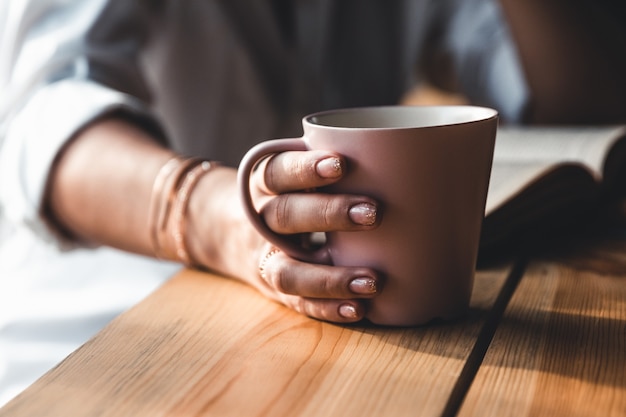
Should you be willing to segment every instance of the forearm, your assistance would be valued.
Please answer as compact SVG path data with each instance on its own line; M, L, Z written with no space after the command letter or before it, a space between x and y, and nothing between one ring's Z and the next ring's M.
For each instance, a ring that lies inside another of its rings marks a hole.
M160 170L175 154L161 146L143 130L121 119L109 118L94 123L78 134L61 153L50 177L46 203L49 219L75 238L150 256L156 255L151 233L153 232L149 217L154 182ZM256 257L249 255L261 246L261 239L246 222L235 191L236 172L233 168L219 167L213 169L196 184L191 194L185 220L185 243L191 257L195 262L226 274L238 276L254 273L256 266ZM171 227L168 236L171 244ZM175 260L175 255L167 258Z
M60 153L49 178L45 202L45 214L50 221L74 238L94 243L107 245L142 254L152 254L147 217L152 186L155 177L160 168L172 155L171 151L159 145L143 130L121 119L107 118L93 123L77 134Z
M528 117L530 122L594 123L623 121L626 117L623 110L626 106L626 82L623 75L626 71L626 56L623 52L626 47L626 31L617 17L611 15L603 4L590 1L500 0L518 49L532 97Z

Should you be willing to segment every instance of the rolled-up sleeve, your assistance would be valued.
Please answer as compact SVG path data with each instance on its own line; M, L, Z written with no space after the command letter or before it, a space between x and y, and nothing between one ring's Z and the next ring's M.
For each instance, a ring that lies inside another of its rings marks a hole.
M0 86L4 92L0 100L0 215L12 222L27 226L44 239L61 244L67 243L47 224L40 213L50 170L57 155L69 139L85 125L106 113L120 110L150 118L148 90L139 66L139 51L145 42L148 22L147 11L138 5L148 2L101 0L77 0L69 3L49 0L16 1L8 0L0 11L0 19L4 20L4 28L0 30L0 72Z

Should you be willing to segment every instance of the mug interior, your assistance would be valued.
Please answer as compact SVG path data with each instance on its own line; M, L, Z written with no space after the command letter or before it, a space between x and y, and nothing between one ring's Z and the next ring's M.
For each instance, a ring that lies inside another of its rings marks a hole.
M492 118L498 114L494 109L483 107L462 105L460 106L396 106L370 107L336 110L317 113L306 117L304 121L314 125L337 128L362 129L419 128L469 123Z

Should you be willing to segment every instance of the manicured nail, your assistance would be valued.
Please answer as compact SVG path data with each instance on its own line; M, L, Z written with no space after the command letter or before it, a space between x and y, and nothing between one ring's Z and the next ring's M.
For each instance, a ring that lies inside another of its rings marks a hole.
M339 308L339 314L344 318L350 319L354 319L358 317L357 311L355 307L351 304L341 304Z
M341 162L338 158L334 157L328 157L330 158L323 159L317 163L316 168L318 175L324 178L338 178L342 173L342 167Z
M368 226L373 225L376 221L377 209L374 205L367 203L361 203L351 207L349 211L349 216L352 221L357 224Z
M353 279L349 284L349 287L351 291L357 294L362 294L366 295L369 294L373 294L377 292L377 284L375 280L371 278L367 277L361 277Z

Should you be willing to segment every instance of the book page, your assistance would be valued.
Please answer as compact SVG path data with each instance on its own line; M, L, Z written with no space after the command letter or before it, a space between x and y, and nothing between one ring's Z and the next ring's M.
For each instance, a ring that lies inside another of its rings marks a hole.
M499 128L496 141L492 170L486 207L486 215L510 201L527 186L540 180L543 175L559 164L578 165L589 172L599 183L602 179L604 164L608 152L617 140L626 135L626 128L623 126L611 127L503 127Z
M501 244L511 240L515 241L521 234L528 234L528 232L542 230L571 219L587 211L591 205L599 196L600 187L587 169L579 163L565 163L561 164L552 164L529 166L523 164L519 167L503 166L505 169L496 172L516 171L505 181L493 185L503 191L500 204L488 206L481 236L481 250L497 248ZM514 195L508 193L507 181L520 180L524 177L526 180ZM492 194L490 201L494 202L496 194ZM519 175L522 168L524 175Z
M535 164L540 163L551 163L576 162L584 164L593 172L597 179L601 179L604 161L608 151L615 141L626 134L626 128L622 126L596 127L546 127L499 127L494 153L494 163L500 164L513 163L518 165L524 162Z
M507 162L499 161L494 161L492 168L485 211L487 216L496 209L503 205L517 193L521 189L536 181L544 175L550 168L553 164L549 162L542 161L536 162L527 161L517 162L513 161Z
M505 242L516 241L518 237L534 229L539 230L583 212L599 198L602 182L610 188L626 184L626 140L626 126L616 127L502 127L498 130L481 238L481 251L485 253L498 248Z

